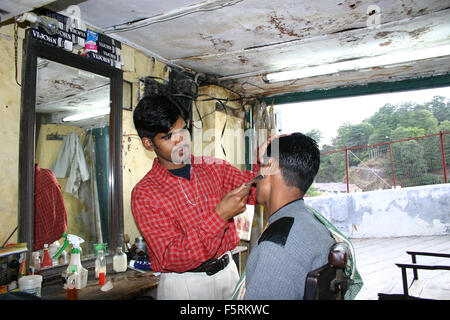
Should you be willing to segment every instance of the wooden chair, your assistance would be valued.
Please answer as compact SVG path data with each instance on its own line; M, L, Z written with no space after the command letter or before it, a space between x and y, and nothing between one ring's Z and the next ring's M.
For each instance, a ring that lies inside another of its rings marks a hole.
M328 258L328 263L323 266L308 273L305 284L304 296L304 300L344 300L344 295L348 288L350 277L346 275L345 268L347 264L347 260L350 253L350 249L347 244L343 242L339 242L332 246Z
M416 256L426 256L446 258L450 258L450 254L440 253L426 252L406 251L407 254L411 255L412 260L412 264L395 264L401 269L402 273L403 290L405 296L410 296L409 289L414 285L415 281L419 279L418 274L418 269L427 270L450 270L450 266L440 265L421 265L417 264L417 260ZM413 280L409 286L408 284L407 273L407 269L413 269Z

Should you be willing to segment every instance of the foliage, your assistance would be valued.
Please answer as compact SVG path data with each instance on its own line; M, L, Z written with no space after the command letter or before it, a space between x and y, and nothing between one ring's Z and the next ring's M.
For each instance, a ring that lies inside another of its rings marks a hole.
M357 124L344 123L339 128L336 136L332 141L332 145L324 145L321 151L322 153L345 148L346 147L363 146L419 137L436 133L450 131L450 103L444 96L434 96L432 101L422 104L407 102L394 105L388 103L383 106L372 116ZM425 185L443 182L441 149L439 136L429 137L428 138L405 141L391 144L395 175L398 182L403 186ZM344 181L346 172L345 165L345 152L338 152L322 156L321 167L316 178L316 182L335 182ZM351 151L357 156L349 156L349 166L356 166L363 162L369 160L369 148ZM446 134L444 140L445 154L450 157L450 134ZM387 176L392 176L390 161L386 161L384 169ZM322 137L319 130L311 130L310 135L318 138ZM447 166L450 160L447 158Z
M318 182L339 182L346 173L345 153L343 152L334 153L321 156L321 161L318 174L317 173L316 180Z
M366 145L368 144L369 138L374 131L374 128L372 124L364 122L356 125L352 125L348 123L344 123L338 130L338 136L333 140L333 144L339 148Z
M305 134L305 135L310 137L315 140L317 144L319 144L323 137L323 133L319 130L317 129L313 129L311 130Z
M312 197L321 195L321 192L317 190L314 186L310 186L310 187L307 192L306 191L305 197Z

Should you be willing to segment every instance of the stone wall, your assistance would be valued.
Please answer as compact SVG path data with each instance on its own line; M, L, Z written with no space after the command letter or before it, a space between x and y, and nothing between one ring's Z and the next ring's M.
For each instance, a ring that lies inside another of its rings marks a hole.
M320 212L342 232L349 237L354 238L390 237L450 234L450 185L446 184L432 185L397 189L345 194L330 196L305 198L305 203L311 206Z

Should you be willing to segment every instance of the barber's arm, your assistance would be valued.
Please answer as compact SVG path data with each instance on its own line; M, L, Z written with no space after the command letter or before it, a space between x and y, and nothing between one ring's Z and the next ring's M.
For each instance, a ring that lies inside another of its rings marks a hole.
M258 164L254 165L253 170L242 171L233 166L229 163L225 161L217 166L218 174L222 179L222 183L225 193L228 193L240 187L250 181L258 175L259 168ZM247 203L252 205L256 204L256 188L250 186L248 189L249 195Z
M133 191L132 200L132 210L135 220L151 251L156 256L158 267L153 262L154 271L183 272L195 268L203 262L213 257L225 237L231 245L237 245L239 238L235 238L235 233L229 229L229 223L221 219L218 214L206 213L199 223L189 225L187 231L183 230L178 224L179 223L170 217L163 209L158 207L157 202Z

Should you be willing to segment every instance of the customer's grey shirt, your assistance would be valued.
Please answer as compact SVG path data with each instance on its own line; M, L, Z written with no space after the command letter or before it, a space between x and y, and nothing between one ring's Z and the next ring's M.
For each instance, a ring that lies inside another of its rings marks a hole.
M244 299L249 300L264 300L275 299L284 300L293 299L298 300L303 299L305 282L307 273L328 263L328 256L330 248L335 242L327 228L305 207L303 199L299 199L285 205L269 217L269 225L262 234L257 243L252 249L246 265L246 291Z

